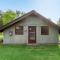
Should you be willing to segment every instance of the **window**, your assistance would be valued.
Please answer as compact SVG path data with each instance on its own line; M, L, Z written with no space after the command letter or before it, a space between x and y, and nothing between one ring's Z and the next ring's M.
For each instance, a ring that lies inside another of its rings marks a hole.
M23 26L15 26L15 34L18 35L23 35Z
M47 26L41 26L41 35L48 35L49 33L49 27Z

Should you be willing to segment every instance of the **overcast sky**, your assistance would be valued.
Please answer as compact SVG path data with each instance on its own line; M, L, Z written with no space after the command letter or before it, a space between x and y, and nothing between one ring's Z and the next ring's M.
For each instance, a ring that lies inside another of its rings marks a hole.
M54 22L56 23L58 20L60 16L60 0L0 0L0 10L3 10L4 11L9 9L14 10L18 10L22 11L27 12L31 10L35 10L44 16L50 19Z

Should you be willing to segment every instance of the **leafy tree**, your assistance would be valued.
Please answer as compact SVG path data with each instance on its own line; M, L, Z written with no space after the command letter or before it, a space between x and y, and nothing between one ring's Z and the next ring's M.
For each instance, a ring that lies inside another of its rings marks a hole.
M10 22L15 19L15 18L20 16L24 14L23 12L16 10L16 12L11 10L7 10L7 11L3 13L3 19L2 17L3 21L3 24L6 24Z
M3 17L3 24L6 24L13 20L16 16L16 13L15 12L11 10L6 10L8 11L4 12Z
M2 20L3 15L2 17L3 12L0 10L0 26L4 25L3 24L3 18Z
M0 9L0 26L4 25L10 22L15 19L15 18L23 15L24 13L20 11L16 10L17 11L8 10L4 12L3 13Z

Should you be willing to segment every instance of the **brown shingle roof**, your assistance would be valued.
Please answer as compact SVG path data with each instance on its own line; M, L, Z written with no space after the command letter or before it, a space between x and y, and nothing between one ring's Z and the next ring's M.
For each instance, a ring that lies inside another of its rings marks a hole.
M29 12L20 17L17 18L5 25L0 28L0 32L4 31L7 27L8 28L14 24L27 17L31 15L32 14L36 15L37 16L45 22L54 26L60 29L60 27L56 24L51 21L38 13L35 11L33 10Z

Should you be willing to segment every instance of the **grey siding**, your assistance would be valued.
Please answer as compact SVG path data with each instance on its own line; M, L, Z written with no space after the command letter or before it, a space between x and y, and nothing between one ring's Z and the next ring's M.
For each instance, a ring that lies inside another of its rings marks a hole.
M48 43L58 43L58 32L57 28L56 28L52 26L51 26L37 17L31 16L30 16L26 18L20 22L19 21L16 25L19 25L24 26L24 35L15 35L15 25L5 30L4 33L4 39L3 43L6 44L24 44L24 43L28 44L28 26L36 26L36 41L37 45L39 42L39 44ZM49 35L41 35L41 26L49 26ZM9 31L13 31L13 36L11 36L9 35Z

